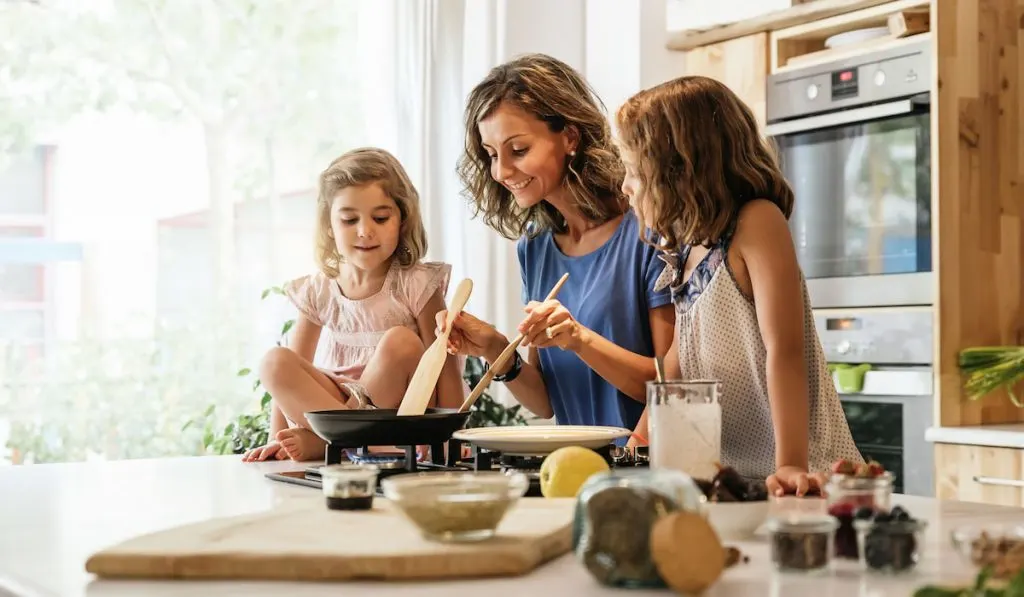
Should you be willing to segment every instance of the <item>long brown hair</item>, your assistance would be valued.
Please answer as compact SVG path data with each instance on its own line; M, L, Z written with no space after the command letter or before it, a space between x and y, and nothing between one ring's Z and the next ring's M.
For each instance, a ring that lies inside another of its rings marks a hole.
M320 174L317 205L316 262L321 271L330 278L337 277L343 259L338 251L331 224L331 209L335 196L345 188L378 184L383 192L394 200L399 210L401 219L400 238L394 257L402 267L408 267L420 261L428 249L425 231L420 212L418 192L400 162L391 154L383 149L367 147L350 150L337 158Z
M776 153L759 131L757 122L751 110L725 85L713 79L700 76L685 76L664 83L634 95L617 112L619 138L624 150L635 159L638 177L642 187L640 200L635 202L643 217L662 238L662 245L675 248L681 245L709 244L718 241L734 222L743 205L753 199L766 199L776 203L788 220L793 208L793 193L780 168Z
M603 103L578 72L563 62L543 54L527 54L494 68L470 93L465 110L465 148L456 168L465 188L464 193L473 206L475 216L482 214L485 223L508 239L515 239L527 234L534 236L545 229L563 232L566 225L563 217L553 206L543 201L527 210L519 209L509 191L490 176L491 160L482 142L477 125L504 102L515 105L545 122L550 130L557 133L571 126L580 134L575 156L568 157L563 181L583 215L592 221L603 223L623 213L628 204L621 191L624 170L613 142Z

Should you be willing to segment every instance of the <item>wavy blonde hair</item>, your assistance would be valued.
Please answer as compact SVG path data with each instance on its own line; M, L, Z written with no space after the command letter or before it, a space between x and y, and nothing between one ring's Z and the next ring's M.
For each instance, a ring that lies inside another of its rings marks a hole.
M559 133L571 127L578 131L579 139L575 156L567 156L563 181L583 215L592 221L603 223L623 213L629 205L621 191L624 170L611 136L610 126L604 114L604 105L579 73L565 63L544 54L527 54L494 68L470 93L465 110L465 148L456 168L465 188L464 193L474 208L474 216L482 215L485 223L508 239L515 239L527 234L532 237L549 228L560 233L566 230L565 220L553 206L543 201L526 210L519 209L509 191L490 176L491 161L478 130L478 124L504 102L517 106L545 122L552 132Z
M733 224L744 204L753 199L767 199L776 204L788 219L792 211L794 199L793 193L780 168L776 152L760 133L753 113L727 86L713 79L700 76L684 76L640 92L625 102L616 115L619 139L623 149L635 159L642 195L636 205L644 221L653 222L653 231L661 237L660 246L676 248L682 245L710 244L719 240Z
M343 258L338 251L331 224L331 208L336 195L346 188L376 184L397 204L401 218L400 239L394 257L402 267L409 267L419 262L425 254L428 246L419 206L419 195L400 162L391 154L383 149L368 147L351 150L335 159L320 175L317 205L317 227L315 256L319 269L330 278L337 278Z

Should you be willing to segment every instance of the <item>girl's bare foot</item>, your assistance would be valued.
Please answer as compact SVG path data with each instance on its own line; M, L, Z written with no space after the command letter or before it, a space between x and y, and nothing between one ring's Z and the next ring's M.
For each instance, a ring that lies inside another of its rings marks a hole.
M324 460L326 452L326 442L312 431L302 427L295 427L282 430L277 433L276 438L289 458L295 461L301 461Z

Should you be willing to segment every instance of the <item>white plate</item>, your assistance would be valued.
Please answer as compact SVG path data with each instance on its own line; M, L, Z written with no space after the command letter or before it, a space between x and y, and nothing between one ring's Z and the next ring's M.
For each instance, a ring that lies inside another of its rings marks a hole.
M597 449L610 444L613 440L629 436L631 432L627 429L615 427L562 425L534 426L520 426L483 427L457 431L453 434L454 438L465 441L484 449L497 451L512 455L546 455L564 446L579 446L592 449Z
M872 39L883 37L889 35L889 31L888 27L874 27L854 30L841 33L832 36L826 39L824 43L825 47L831 49L862 42Z

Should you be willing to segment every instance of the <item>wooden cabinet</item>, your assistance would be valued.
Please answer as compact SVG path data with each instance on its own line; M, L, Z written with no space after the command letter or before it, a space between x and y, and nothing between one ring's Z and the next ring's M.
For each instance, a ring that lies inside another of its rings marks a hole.
M936 444L936 498L943 499L966 501L1018 507L1024 506L1024 449L950 444Z
M765 123L766 86L769 69L768 32L763 32L704 46L685 52L685 71L687 75L700 75L713 78L725 84L733 91L752 109L762 128Z

